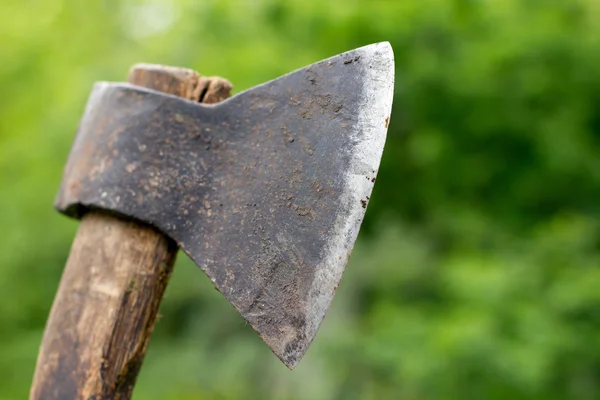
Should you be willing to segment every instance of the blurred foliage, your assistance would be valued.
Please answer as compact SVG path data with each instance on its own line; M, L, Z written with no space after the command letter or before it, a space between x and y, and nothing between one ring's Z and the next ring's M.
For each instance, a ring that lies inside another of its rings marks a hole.
M600 392L600 84L600 3L596 0L434 0L362 1L252 0L208 1L176 0L121 1L111 0L3 0L0 5L0 228L0 400L26 399L44 325L77 224L55 213L51 207L77 123L94 80L124 80L130 65L140 61L192 67L207 75L221 75L231 80L239 91L321 59L372 42L390 40L395 51L397 74L396 99L382 166L361 236L331 309L308 354L293 373L285 368L185 256L180 258L133 398L150 400L233 399L600 399Z

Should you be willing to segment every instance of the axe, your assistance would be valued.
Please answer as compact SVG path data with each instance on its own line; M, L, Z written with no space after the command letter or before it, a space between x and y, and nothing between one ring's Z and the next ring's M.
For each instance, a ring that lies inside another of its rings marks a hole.
M96 83L90 95L65 168L55 207L63 214L81 220L43 336L30 395L35 400L96 399L130 399L178 249L183 250L209 277L217 290L221 292L286 366L293 370L313 340L331 302L356 239L374 185L384 145L393 101L394 67L392 47L386 42L364 46L319 62L230 97L231 84L222 78L204 78L191 70L142 64L131 69L128 83Z

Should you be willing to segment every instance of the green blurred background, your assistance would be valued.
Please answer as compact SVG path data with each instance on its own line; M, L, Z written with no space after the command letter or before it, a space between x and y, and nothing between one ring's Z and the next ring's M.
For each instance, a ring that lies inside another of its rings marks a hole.
M381 169L361 235L327 318L308 353L293 373L287 370L212 286L206 276L181 254L133 398L138 400L245 399L469 399L600 399L600 27L600 0L419 0L377 1L238 0L222 1L172 0L1 0L0 11L0 400L26 399L45 321L78 223L57 214L51 207L77 125L94 80L125 80L129 66L140 61L191 67L206 75L222 75L233 82L237 92L313 62L362 45L390 40L396 57L396 99Z

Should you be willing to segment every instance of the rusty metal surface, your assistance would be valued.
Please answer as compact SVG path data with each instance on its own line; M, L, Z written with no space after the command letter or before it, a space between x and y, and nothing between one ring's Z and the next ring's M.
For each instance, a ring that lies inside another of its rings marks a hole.
M303 355L314 337L334 294L358 232L377 172L391 110L393 79L393 57L388 43L360 48L320 62L239 94L217 105L204 105L127 84L97 83L90 97L70 155L56 203L57 210L78 219L90 208L101 208L151 224L170 236L209 276L216 287L246 319L285 364L293 368Z

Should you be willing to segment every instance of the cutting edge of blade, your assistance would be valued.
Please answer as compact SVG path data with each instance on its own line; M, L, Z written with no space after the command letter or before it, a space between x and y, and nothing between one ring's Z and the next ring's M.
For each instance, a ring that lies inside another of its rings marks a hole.
M292 370L301 359L313 340L321 324L330 305L347 263L361 226L379 167L387 134L393 99L394 83L394 62L393 51L389 42L382 42L355 49L352 54L358 54L364 66L362 97L362 108L358 116L358 122L349 133L349 141L354 142L349 169L345 178L345 189L340 206L341 210L336 219L333 231L329 239L322 263L318 266L309 294L306 311L306 345L297 350L299 356L283 361Z

